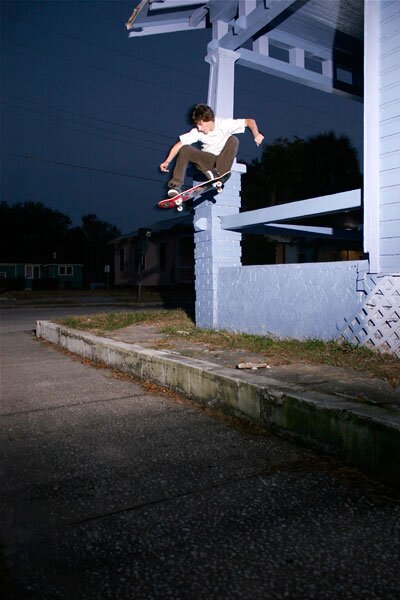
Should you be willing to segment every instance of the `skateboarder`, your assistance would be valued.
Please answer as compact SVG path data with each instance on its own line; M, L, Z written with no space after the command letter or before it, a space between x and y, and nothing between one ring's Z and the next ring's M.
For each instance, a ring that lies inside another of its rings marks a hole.
M212 108L204 104L196 104L192 114L192 119L195 126L192 130L180 136L178 141L172 147L166 159L160 166L161 172L168 172L168 167L173 158L177 158L172 177L168 183L169 190L167 195L171 198L180 193L185 176L187 166L190 162L210 180L229 171L238 151L239 141L233 134L244 133L246 126L251 130L256 144L260 145L265 137L259 132L255 119L241 119L221 118L215 117ZM191 146L197 142L201 142L201 150Z

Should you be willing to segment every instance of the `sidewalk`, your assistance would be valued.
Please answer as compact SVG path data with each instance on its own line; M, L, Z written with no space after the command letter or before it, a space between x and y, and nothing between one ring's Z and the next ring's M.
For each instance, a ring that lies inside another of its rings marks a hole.
M297 444L211 410L199 410L194 404L151 385L140 386L134 379L107 368L98 368L34 338L18 310L2 329L0 451L2 456L0 526L0 597L5 600L249 600L260 599L355 600L399 600L399 559L394 543L400 536L400 507L397 491L366 480L340 462L323 457ZM91 358L97 354L112 361L118 356L137 370L161 372L170 377L183 364L183 381L195 379L196 365L200 382L211 382L206 370L225 374L228 369L181 356L109 339L103 340L87 337L82 349ZM59 342L78 341L78 336L71 332L60 335ZM58 334L53 326L41 325L56 341Z
M351 463L378 478L396 483L400 483L400 388L393 389L384 381L368 377L353 370L320 365L294 364L267 368L238 370L236 366L241 363L264 363L264 357L241 351L209 351L204 345L185 342L168 342L168 349L157 349L164 336L151 327L134 325L102 337L70 329L45 321L37 323L37 335L91 360L104 363L179 392L201 403L220 408L228 413L246 417L258 425L285 433L306 444L329 452L338 453Z

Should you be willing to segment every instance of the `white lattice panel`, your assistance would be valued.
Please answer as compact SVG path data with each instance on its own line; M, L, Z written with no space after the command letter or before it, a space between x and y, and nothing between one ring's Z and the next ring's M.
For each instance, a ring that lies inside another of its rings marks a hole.
M339 336L352 344L365 346L372 349L393 354L400 358L400 276L370 276L366 287L367 295L359 312L350 320L346 320L346 324Z

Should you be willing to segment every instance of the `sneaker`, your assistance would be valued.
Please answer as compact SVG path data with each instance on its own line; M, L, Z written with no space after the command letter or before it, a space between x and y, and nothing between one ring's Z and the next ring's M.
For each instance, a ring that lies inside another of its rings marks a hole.
M168 194L167 194L169 198L172 198L180 194L181 192L182 191L180 186L174 186L169 189Z
M204 173L207 178L207 179L212 180L217 178L220 177L220 173L215 169L211 169L213 170L208 170Z

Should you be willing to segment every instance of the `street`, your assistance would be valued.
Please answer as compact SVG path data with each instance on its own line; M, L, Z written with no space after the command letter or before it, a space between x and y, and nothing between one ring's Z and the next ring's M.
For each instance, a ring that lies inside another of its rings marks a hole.
M91 365L33 337L35 319L50 319L66 314L103 312L105 308L40 308L12 308L1 311L1 449L2 483L1 538L3 598L29 599L239 600L252 599L351 599L392 600L400 598L400 505L398 492L372 483L338 464L290 441L203 409L148 384L141 385L130 377Z

